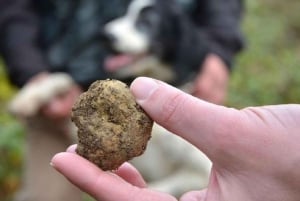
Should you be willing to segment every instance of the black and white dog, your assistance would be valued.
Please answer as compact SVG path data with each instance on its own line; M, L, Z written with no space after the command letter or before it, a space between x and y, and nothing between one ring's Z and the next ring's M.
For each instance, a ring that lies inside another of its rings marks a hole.
M152 77L166 81L177 86L181 86L191 80L199 70L203 50L202 49L203 45L198 45L201 42L197 35L199 35L194 25L185 11L187 6L184 6L184 2L192 4L192 0L187 0L183 1L167 0L162 1L156 0L133 0L129 6L125 15L106 24L102 33L109 47L120 54L109 58L106 63L106 68L111 71L115 72L118 78L122 78L128 76L134 77L143 75Z
M119 78L130 76L134 77L141 76L149 76L169 82L181 85L190 80L195 71L190 71L186 69L198 69L200 58L197 51L201 51L195 43L197 39L195 35L195 28L183 11L182 7L175 0L133 0L129 6L125 15L106 24L103 31L106 42L118 54L109 58L106 63L106 69L114 71ZM150 187L178 196L188 190L196 190L207 186L211 163L204 154L182 139L169 132L158 125L154 125L152 136L147 149L144 155L133 160L132 163L140 170L142 174L149 182Z

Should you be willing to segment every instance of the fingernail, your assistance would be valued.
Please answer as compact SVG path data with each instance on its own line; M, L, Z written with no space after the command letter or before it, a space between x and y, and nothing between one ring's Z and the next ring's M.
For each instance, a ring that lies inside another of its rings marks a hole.
M135 79L131 85L131 91L135 97L137 102L141 103L142 102L148 99L151 95L158 87L158 83L153 79L144 77L140 77L140 78Z
M55 166L53 162L52 161L49 163L51 167L55 168Z

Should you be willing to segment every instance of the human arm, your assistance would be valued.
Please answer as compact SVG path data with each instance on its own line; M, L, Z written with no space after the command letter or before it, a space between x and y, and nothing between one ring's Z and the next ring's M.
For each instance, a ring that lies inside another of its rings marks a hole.
M243 18L244 10L244 0L230 0L226 1L218 0L211 0L209 1L198 1L196 8L192 14L192 18L194 22L199 29L200 33L202 33L206 40L206 46L208 54L215 54L219 56L223 61L230 70L233 63L235 55L240 52L244 45L244 37L241 30L241 23Z
M222 105L226 102L227 95L227 91L229 83L230 74L228 70L228 66L224 62L218 55L212 54L206 56L201 68L201 72L197 74L196 78L194 79L192 88L191 93L192 95L201 99L215 104Z
M27 87L31 85L36 85L35 89L39 87L40 80L46 80L50 74L48 71L49 70L48 63L45 59L45 54L44 50L40 49L38 44L39 30L38 19L32 9L31 1L27 0L5 0L0 2L0 52L4 59L9 77L13 84L19 87ZM64 93L57 96L54 92L54 96L44 105L39 105L34 107L41 107L40 111L46 116L53 119L60 118L64 118L69 116L73 104L78 95L82 92L80 86L75 83ZM48 90L38 93L48 93ZM24 104L28 103L28 101L24 99ZM41 89L45 89L42 86Z
M82 90L73 80L68 74L62 73L55 73L51 74L44 72L34 76L27 82L13 98L10 102L8 108L10 112L17 117L26 118L41 114L53 120L58 119L65 118L69 118L72 106L73 106L74 102L82 91Z
M191 18L196 27L190 37L189 36L192 49L188 51L181 47L178 54L182 55L182 63L187 63L186 59L190 56L197 59L196 65L189 65L194 67L194 69L182 69L188 71L194 70L192 71L196 73L191 93L195 96L216 104L224 104L226 100L227 89L229 81L230 72L232 68L236 54L242 49L244 45L243 36L240 24L242 20L243 12L244 8L242 0L232 0L226 1L213 0L209 1L197 1L196 5L192 12Z
M209 184L206 190L190 192L181 197L181 201L203 200L210 201L221 201L226 200L235 201L249 201L253 200L262 201L268 200L273 201L297 201L300 196L300 175L298 169L300 162L299 146L300 104L256 107L251 107L239 110L216 105L200 100L184 93L162 82L145 78L138 78L132 83L131 90L137 101L143 108L156 122L190 142L206 154L213 161L213 166ZM125 200L176 200L168 195L147 189L144 185L138 186L144 182L134 183L118 173L104 172L84 159L73 153L60 153L52 158L52 165L78 187L102 201ZM129 178L140 181L142 178L138 175L132 176L133 170L124 171L130 175Z
M26 0L4 0L0 2L0 52L2 55L6 64L9 76L12 82L19 87L23 86L27 81L35 75L42 72L47 71L48 67L46 62L44 61L44 57L42 51L38 47L37 43L38 31L38 20L30 8L30 1Z

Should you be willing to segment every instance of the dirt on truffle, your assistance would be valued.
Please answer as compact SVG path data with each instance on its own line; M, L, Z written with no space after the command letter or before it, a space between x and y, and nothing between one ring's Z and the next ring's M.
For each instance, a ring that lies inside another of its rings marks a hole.
M136 102L127 85L117 80L100 80L93 83L87 92L81 94L72 109L71 119L78 128L78 145L76 151L77 153L95 164L104 170L113 170L118 168L122 163L142 154L145 150L149 139L150 139L153 122L143 110Z

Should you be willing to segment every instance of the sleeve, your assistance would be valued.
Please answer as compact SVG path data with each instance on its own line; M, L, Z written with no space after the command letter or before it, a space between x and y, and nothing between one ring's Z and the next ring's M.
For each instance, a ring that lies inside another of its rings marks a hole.
M243 0L194 0L194 4L187 12L191 14L186 19L177 21L181 30L181 40L177 41L178 44L175 55L176 61L176 65L173 67L177 75L177 80L175 81L175 85L179 85L195 78L195 76L201 69L201 67L207 55L213 53L219 56L224 62L228 68L229 71L231 71L232 66L235 55L243 48L244 43L240 23L242 19L243 9ZM182 15L183 19L186 16Z
M234 58L237 53L243 49L244 43L243 35L241 31L241 27L240 24L242 19L244 8L244 2L241 0L212 0L202 1L198 0L199 2L195 11L194 15L195 23L201 28L199 30L206 40L207 53L214 53L218 55L222 58L229 68L231 68Z
M13 84L20 87L26 83L32 76L42 71L46 71L48 67L44 60L42 51L38 47L37 42L38 26L38 22L32 11L30 9L29 1L25 0L0 0L0 52L3 57L6 64L7 69L9 77Z

